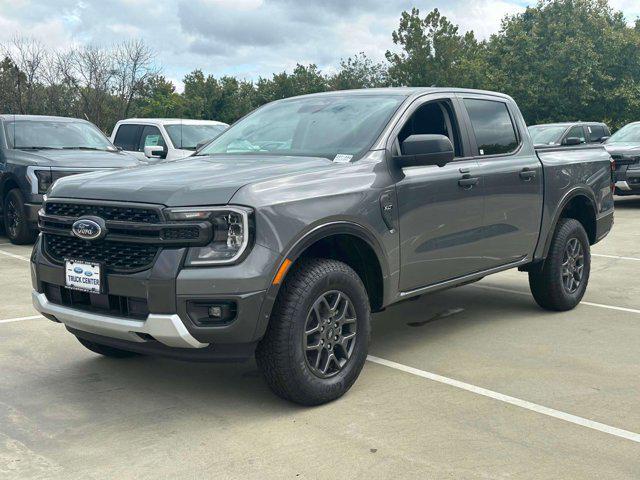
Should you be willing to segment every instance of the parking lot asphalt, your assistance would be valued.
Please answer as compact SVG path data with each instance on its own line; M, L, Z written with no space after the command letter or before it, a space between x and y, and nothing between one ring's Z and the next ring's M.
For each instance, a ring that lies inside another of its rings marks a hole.
M187 363L143 357L119 360L102 358L84 349L63 327L38 317L30 304L29 247L13 246L0 236L0 479L48 478L222 478L331 478L527 479L640 478L640 253L640 199L617 199L616 223L610 236L594 247L590 285L583 303L571 312L551 313L539 309L529 293L526 274L511 271L489 277L478 283L405 302L374 316L371 357L354 388L337 402L314 408L298 407L275 398L261 379L254 362L228 365Z

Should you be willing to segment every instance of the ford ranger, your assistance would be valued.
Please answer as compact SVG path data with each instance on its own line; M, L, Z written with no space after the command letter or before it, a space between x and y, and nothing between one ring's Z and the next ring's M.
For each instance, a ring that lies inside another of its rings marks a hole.
M518 107L510 97L492 92L437 88L399 88L323 93L282 100L261 107L239 121L188 159L112 172L97 172L57 180L48 194L39 218L41 233L32 253L33 303L44 316L63 325L89 350L106 356L161 355L183 360L216 361L243 360L254 355L270 388L281 397L307 406L337 399L353 385L367 357L371 313L424 294L477 281L487 275L515 267L528 273L532 295L541 307L558 312L574 308L586 291L590 270L590 247L607 235L613 223L611 158L602 146L535 150Z

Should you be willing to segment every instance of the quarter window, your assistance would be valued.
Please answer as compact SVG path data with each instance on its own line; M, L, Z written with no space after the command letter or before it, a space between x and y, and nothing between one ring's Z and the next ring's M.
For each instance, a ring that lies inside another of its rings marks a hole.
M119 125L113 144L126 151L136 151L138 146L138 140L141 126L137 125L129 124Z
M519 143L513 123L506 104L499 101L471 99L464 99L464 103L470 118L473 129L476 139L479 155L493 155L506 154L515 151Z

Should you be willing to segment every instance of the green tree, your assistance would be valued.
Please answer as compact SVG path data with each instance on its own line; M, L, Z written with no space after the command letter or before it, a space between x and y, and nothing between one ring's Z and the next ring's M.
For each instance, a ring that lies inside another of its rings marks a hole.
M340 90L383 87L388 85L388 72L386 64L379 62L375 62L369 58L362 52L352 57L341 60L339 69L337 73L329 78L328 82L331 90Z
M613 11L606 0L542 0L534 7L527 8L523 13L507 17L503 20L501 31L490 39L488 50L488 61L491 66L489 84L495 89L511 94L518 102L529 123L565 120L604 120L617 127L639 116L638 101L640 94L640 32L627 24L622 13Z
M391 84L399 86L444 86L477 87L484 83L484 61L485 43L478 43L472 31L461 35L458 27L451 22L435 8L421 19L419 9L414 8L409 12L402 12L398 29L392 33L393 43L401 48L400 52L386 51L386 57L390 65L388 74Z

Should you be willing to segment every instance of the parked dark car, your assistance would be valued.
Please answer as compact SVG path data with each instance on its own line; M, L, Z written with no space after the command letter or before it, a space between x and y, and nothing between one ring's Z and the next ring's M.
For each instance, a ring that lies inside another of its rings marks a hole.
M32 243L37 235L37 212L41 207L43 196L56 180L66 176L102 169L112 169L138 165L137 159L118 151L98 128L89 122L81 119L46 116L0 115L0 212L5 231L10 241L17 244Z
M264 106L242 119L190 158L133 169L60 179L52 188L40 217L41 236L32 254L33 303L43 315L64 325L87 348L104 356L163 355L186 360L244 360L253 355L273 391L284 398L307 405L329 402L346 392L357 379L366 359L371 328L370 313L420 295L480 280L484 276L512 268L526 271L535 300L545 309L560 311L576 307L586 291L590 270L590 246L607 235L613 223L611 157L601 145L535 150L517 105L510 97L498 93L442 88L400 88L323 93L282 100Z
M588 144L598 144L608 139L610 135L610 131L607 125L603 123L593 122L568 122L562 123L542 124L528 127L533 142L536 147L549 146L574 146Z
M621 195L640 195L640 122L635 122L627 125L618 131L609 139L605 143L605 147L610 153L616 164L616 194Z

